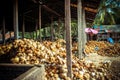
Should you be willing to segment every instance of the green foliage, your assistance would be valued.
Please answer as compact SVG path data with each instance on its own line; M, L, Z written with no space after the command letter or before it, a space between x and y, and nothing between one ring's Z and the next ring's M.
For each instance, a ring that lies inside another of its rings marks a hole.
M116 23L117 21L118 19L115 18L120 18L120 14L119 16L120 10L120 0L102 0L98 9L98 12L94 21L94 24L97 25L112 24L110 25L116 24ZM120 23L117 23L118 24L120 24Z
M52 24L54 32L54 35L55 39L60 38L62 38L63 40L65 33L65 28L64 21L59 21L61 22L56 21L55 20ZM76 19L72 19L71 22L71 33L72 37L77 36L78 32L78 27L77 20ZM51 35L51 24L46 24L44 28L41 29L41 37L50 37ZM32 31L34 32L25 32L24 36L26 37L24 38L31 38L36 39L36 31ZM37 39L39 36L39 30L37 30ZM19 33L19 34L22 39L22 32ZM91 24L87 24L90 26L91 26Z
M77 36L78 32L76 31L78 31L78 27L77 20L73 19L71 21L71 32L72 36Z

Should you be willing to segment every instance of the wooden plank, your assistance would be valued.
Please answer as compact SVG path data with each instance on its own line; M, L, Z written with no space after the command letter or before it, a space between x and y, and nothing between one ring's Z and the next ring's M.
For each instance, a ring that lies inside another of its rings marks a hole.
M44 66L42 66L36 67L36 66L32 68L26 72L19 76L15 79L13 80L45 80L45 70Z
M79 59L82 59L82 27L81 29L82 25L82 1L80 0L78 0L77 14L78 16L78 55Z
M15 39L18 39L18 0L14 0L13 7L13 21L14 31L14 35Z
M98 9L94 9L89 7L84 7L84 10L95 13L99 12L96 10ZM73 7L77 8L77 5L75 4L71 4L71 7Z
M43 79L45 76L45 70L44 65L38 64L37 65L31 64L11 64L7 63L9 64L5 63L1 63L0 66L0 79L3 80L45 80ZM6 74L8 75L5 75Z
M24 65L20 66L22 65L17 65L13 64L15 65L10 64L9 66L9 64L5 64L4 66L4 64L0 64L0 80L12 80L20 75L28 70L34 66L29 66L25 65L27 66ZM6 74L6 75L5 76L5 74Z
M66 44L67 58L67 62L68 74L67 72L68 78L69 76L72 80L72 54L71 47L72 49L71 41L72 43L71 39L72 41L71 36L71 17L70 4L70 0L65 0L65 20L66 34Z
M9 66L7 67L12 66L14 66L19 67L17 66L22 67L28 66L32 67L36 65L32 64L12 64L4 63L0 63L0 66Z

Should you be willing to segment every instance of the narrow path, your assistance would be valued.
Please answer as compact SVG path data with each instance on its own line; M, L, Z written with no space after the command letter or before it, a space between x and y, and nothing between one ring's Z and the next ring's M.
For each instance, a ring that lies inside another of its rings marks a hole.
M120 56L116 57L114 57L102 56L95 53L91 53L90 55L85 57L86 62L87 61L91 61L97 65L99 65L100 62L107 62L105 61L109 62L108 61L114 62L112 61L116 61L120 62Z

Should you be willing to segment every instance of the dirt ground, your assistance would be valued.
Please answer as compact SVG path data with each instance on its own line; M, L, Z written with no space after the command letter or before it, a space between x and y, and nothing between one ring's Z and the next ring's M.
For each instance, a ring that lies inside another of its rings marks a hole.
M98 55L97 53L92 53L85 57L85 60L89 60L96 64L97 65L99 65L100 62L112 61L110 62L116 61L120 62L120 56L116 57L111 57Z
M110 67L109 67L112 73L118 77L120 78L120 56L116 57L114 57L102 56L95 53L93 53L85 57L86 62L87 61L91 61L97 66L99 66L99 63L104 62L102 63L109 62L110 62Z

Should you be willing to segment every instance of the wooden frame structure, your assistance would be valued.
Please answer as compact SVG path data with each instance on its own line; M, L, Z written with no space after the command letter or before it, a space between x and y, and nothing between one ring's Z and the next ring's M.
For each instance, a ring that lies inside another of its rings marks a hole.
M77 7L77 15L76 15L78 18L78 39L79 47L78 45L79 50L79 54L80 54L79 58L83 57L82 56L82 45L83 47L82 43L81 38L82 40L82 34L81 32L83 31L81 27L83 25L82 22L82 3L81 5L82 0L78 0L78 2L75 2L76 5L76 3L79 5L75 6L70 3L71 0L64 0L65 9L63 9L64 11L61 16L61 14L60 14L46 5L47 3L45 4L41 2L38 1L40 0L29 0L27 1L31 1L36 5L37 5L38 10L37 11L38 16L34 18L32 16L32 19L36 20L34 21L36 25L37 26L33 28L36 30L36 36L37 34L37 30L39 27L39 30L42 28L42 15L43 17L42 11L42 7L48 11L46 12L50 12L52 15L52 17L54 13L55 17L56 15L59 20L60 17L64 17L63 18L65 17L65 24L66 38L66 43L67 57L67 61L68 73L68 77L72 78L72 55L71 46L72 48L71 43L72 42L71 39L72 41L71 36L71 11L70 6ZM19 37L18 32L19 34L19 13L18 15L19 11L18 13L19 10L18 9L19 5L18 4L20 0L12 0L14 1L13 4L13 19L14 33L15 39L18 39ZM26 12L22 12L22 18L23 16L22 23L22 31L23 33L22 38L24 38L24 33L26 29L24 28L26 27L25 24L25 17L24 13ZM3 18L3 39L5 42L5 18ZM84 9L89 12L97 13L95 12L97 12L96 9L93 9L86 7ZM41 35L40 31L39 32L39 38L41 41ZM51 30L52 38L53 41L53 30ZM29 12L28 13L32 11L32 9L31 9L27 11ZM53 21L53 17L51 18L51 22ZM53 29L53 27L51 24L51 29ZM53 0L54 3L57 0ZM48 2L52 0L47 0ZM51 6L51 4L48 5ZM37 7L35 6L34 6L35 8ZM64 13L65 16L63 16ZM74 1L72 2L74 3Z

